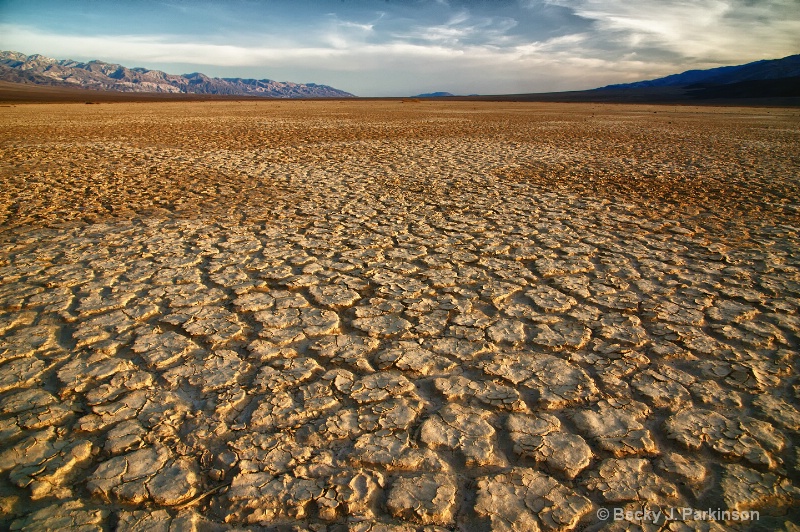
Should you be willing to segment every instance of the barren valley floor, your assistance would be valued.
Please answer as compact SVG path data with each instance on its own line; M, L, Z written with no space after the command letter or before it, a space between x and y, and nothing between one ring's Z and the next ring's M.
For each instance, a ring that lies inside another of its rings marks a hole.
M796 529L800 526L800 111L795 109L402 101L250 101L19 105L0 109L0 527L16 530L291 530L330 531L635 529L660 525L671 530Z

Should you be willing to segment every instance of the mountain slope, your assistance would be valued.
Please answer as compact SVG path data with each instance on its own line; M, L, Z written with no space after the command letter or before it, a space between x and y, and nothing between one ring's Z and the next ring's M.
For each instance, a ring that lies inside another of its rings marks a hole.
M692 85L701 83L705 85L721 85L751 81L757 81L796 77L800 76L800 55L793 55L781 59L763 60L742 65L721 67L705 70L691 70L661 78L630 83L609 85L599 89L620 89L650 87L671 87Z
M752 80L723 84L709 84L703 83L686 86L687 92L690 97L698 99L718 99L725 98L729 99L754 98L795 98L800 97L800 76L761 80Z
M62 87L77 87L104 91L191 94L257 96L277 98L334 98L353 97L353 95L326 85L280 82L266 79L214 78L198 73L175 75L156 70L140 68L127 68L121 65L99 61L80 62L71 60L57 60L36 54L27 56L18 52L0 51L0 80L9 82Z
M439 91L440 92L425 93L416 95L411 97L420 98L430 98L451 97L455 95L451 93Z

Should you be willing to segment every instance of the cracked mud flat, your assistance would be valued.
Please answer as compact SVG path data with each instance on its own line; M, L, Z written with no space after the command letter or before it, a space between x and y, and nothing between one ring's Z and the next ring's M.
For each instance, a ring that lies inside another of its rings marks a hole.
M356 102L219 102L200 103L16 106L0 111L0 527L15 530L303 530L320 531L654 529L796 529L800 525L799 230L800 121L798 110L536 104ZM597 509L757 509L758 523L598 521Z

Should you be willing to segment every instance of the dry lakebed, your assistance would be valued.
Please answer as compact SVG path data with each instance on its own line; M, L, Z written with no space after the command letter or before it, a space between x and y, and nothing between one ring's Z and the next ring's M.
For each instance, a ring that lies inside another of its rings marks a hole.
M397 101L247 101L17 105L0 107L0 528L13 530L158 531L286 530L323 531L799 530L800 518L800 109L469 102Z

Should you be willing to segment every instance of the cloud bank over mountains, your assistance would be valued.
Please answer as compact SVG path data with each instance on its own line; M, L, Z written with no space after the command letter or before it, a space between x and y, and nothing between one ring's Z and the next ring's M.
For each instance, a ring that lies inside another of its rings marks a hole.
M100 56L120 63L174 71L202 71L211 75L318 81L361 95L409 94L445 90L456 93L504 93L583 89L616 82L650 78L692 68L708 68L800 52L800 13L795 0L637 0L426 0L372 2L364 0L270 1L245 0L192 2L143 0L112 3L8 0L0 5L0 48L86 60Z

